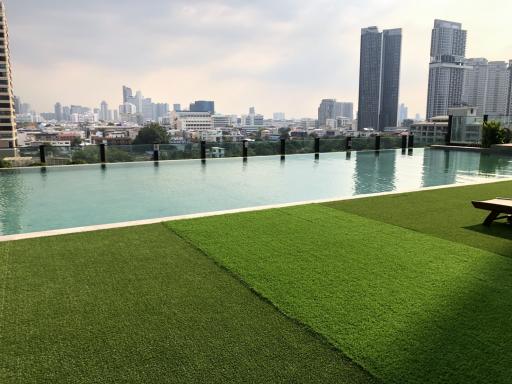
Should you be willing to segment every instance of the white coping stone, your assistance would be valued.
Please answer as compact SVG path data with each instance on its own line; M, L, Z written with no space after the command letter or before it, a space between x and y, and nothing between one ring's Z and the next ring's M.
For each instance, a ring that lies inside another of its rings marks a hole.
M444 189L461 187L473 185L498 183L512 180L512 178L505 177L501 179L494 179L486 181L469 182L462 184L454 184L399 191L385 192L353 196L295 202L289 203L270 205L252 207L220 211L208 212L184 215L157 218L125 222L71 228L19 234L0 236L0 242L16 241L30 239L38 238L99 231L111 229L141 226L173 221L187 220L191 219L226 215L239 213L250 212L313 204L319 204L331 202L351 200L390 195L394 195L432 190Z

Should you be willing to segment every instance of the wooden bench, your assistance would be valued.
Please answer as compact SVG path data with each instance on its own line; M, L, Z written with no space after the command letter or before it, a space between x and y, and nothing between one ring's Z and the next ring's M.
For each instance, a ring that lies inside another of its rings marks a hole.
M498 220L507 219L512 225L512 199L508 198L497 198L492 200L482 201L473 201L472 203L475 208L483 210L490 211L490 213L484 222L484 226L491 226L494 221ZM499 216L503 214L505 216Z

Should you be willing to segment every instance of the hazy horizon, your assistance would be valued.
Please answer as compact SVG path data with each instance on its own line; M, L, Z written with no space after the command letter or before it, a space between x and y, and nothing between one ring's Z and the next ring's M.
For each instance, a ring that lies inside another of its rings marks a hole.
M96 107L105 99L113 110L121 103L121 86L127 85L158 102L179 103L185 106L195 99L214 99L218 112L240 114L252 106L269 118L273 112L285 112L288 117L313 117L322 98L332 98L353 103L357 110L360 28L376 25L381 29L403 28L403 43L400 100L409 107L409 115L425 115L431 28L435 18L459 22L468 30L467 57L485 57L490 60L512 60L512 39L504 37L512 8L512 3L494 0L485 3L487 12L480 7L461 6L460 2L433 0L426 4L416 4L393 0L345 1L323 0L312 2L301 0L261 1L219 0L215 1L153 0L150 5L141 1L75 0L4 0L9 26L11 57L15 93L39 112L51 112L55 102Z

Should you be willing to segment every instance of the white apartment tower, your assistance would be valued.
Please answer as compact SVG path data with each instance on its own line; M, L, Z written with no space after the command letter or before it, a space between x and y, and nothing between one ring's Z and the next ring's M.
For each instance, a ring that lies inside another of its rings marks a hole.
M506 61L494 61L489 63L489 74L487 90L487 95L485 113L490 116L502 116L507 114L507 107L509 75Z
M14 99L12 87L12 80L8 36L8 29L5 11L5 7L2 0L0 0L0 149L13 148L17 147L16 126L14 107Z
M509 73L509 80L508 95L507 110L507 114L508 116L512 116L512 60L510 60L509 63L508 71Z
M428 97L427 104L427 119L437 116L444 116L448 114L448 109L462 105L462 97L464 77L464 72L466 68L465 61L467 31L462 30L462 24L440 20L435 20L432 32L429 72Z
M467 66L464 77L464 85L462 101L465 105L477 108L477 115L502 116L507 114L507 108L509 84L509 73L506 61L493 61L489 62L483 58L476 58L466 60Z
M464 77L464 86L462 98L463 104L477 108L477 115L482 116L485 114L487 95L487 89L489 74L489 62L484 58L470 58L466 63L468 67L465 72Z

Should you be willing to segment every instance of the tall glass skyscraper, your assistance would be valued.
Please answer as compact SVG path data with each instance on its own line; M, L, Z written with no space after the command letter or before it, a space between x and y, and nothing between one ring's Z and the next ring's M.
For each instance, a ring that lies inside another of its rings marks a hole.
M215 105L214 101L208 101L200 100L190 104L190 108L189 108L191 112L208 112L212 114L215 114Z
M13 148L17 147L16 129L16 125L14 109L14 97L12 87L12 80L10 58L8 37L9 39L8 30L4 3L0 0L0 149Z
M397 125L400 78L402 29L385 30L381 33L376 26L362 29L361 36L360 69L359 96L358 129L371 128L382 131L387 127L397 127Z
M462 24L440 20L435 20L432 32L428 90L427 113L427 119L438 116L447 116L449 108L461 106L464 82L466 43L467 31L462 29Z

